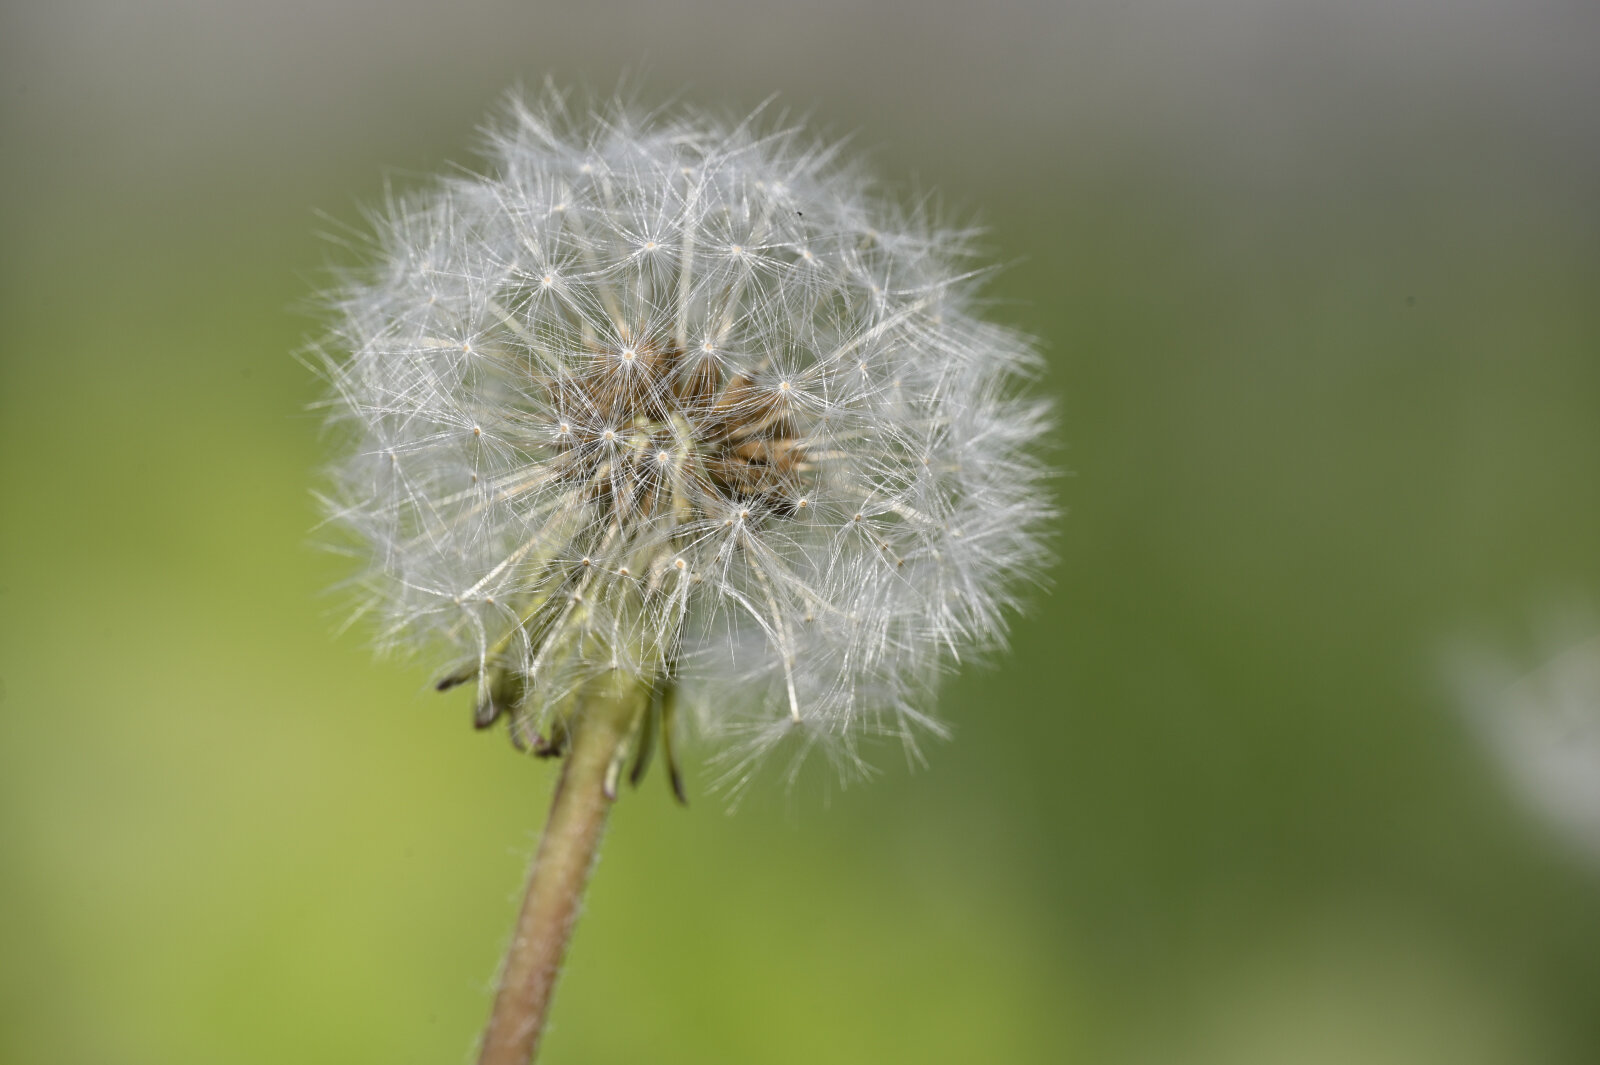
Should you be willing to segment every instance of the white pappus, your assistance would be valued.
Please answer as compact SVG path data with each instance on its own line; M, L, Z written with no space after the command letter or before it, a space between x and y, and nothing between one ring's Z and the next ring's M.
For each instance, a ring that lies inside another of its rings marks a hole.
M1018 580L1039 573L1050 506L1038 453L1049 406L1025 394L1038 359L1026 337L980 318L971 236L890 204L829 145L793 129L720 122L691 110L643 115L622 104L579 109L549 90L534 104L516 98L490 130L487 173L446 178L375 213L370 265L343 278L330 296L336 322L319 355L333 387L327 408L346 436L327 505L369 563L358 579L384 646L445 656L439 687L476 683L478 725L505 719L517 744L551 751L575 694L596 677L624 669L652 691L652 725L670 737L672 708L684 710L736 786L759 756L796 734L801 755L819 742L846 769L860 769L860 737L942 731L929 712L937 674L966 650L996 645Z

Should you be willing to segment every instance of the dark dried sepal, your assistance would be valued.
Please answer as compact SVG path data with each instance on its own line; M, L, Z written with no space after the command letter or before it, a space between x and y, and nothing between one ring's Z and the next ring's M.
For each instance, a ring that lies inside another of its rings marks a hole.
M679 805L688 806L687 792L673 744L673 737L676 708L676 686L669 683L660 690L659 709L660 718L658 727L663 755L667 770L670 787Z
M480 699L474 710L473 724L476 729L483 730L492 726L501 715L504 708L491 697Z
M636 789L649 767L656 743L660 713L660 690L658 686L652 693L650 703L641 715L641 720L638 727L632 766L629 773L629 783Z

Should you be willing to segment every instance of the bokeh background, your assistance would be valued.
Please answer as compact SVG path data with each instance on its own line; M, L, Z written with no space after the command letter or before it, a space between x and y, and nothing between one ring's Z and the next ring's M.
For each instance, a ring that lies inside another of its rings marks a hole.
M546 1062L1584 1065L1600 1060L1600 866L1525 802L1462 708L1460 661L1482 654L1527 671L1600 623L1548 623L1600 605L1600 9L1581 0L1087 0L509 3L34 0L0 14L0 1062L36 1065L469 1062L553 772L469 727L468 695L426 692L424 671L373 662L359 634L333 635L342 562L314 550L318 383L290 355L319 325L310 307L337 233L394 181L474 161L475 127L513 82L635 88L739 112L771 95L863 147L892 188L939 189L954 218L980 217L1000 260L996 314L1042 337L1061 411L1059 565L1003 657L952 680L941 708L958 732L915 773L890 749L866 787L765 782L734 816L703 790L681 811L658 779L620 805L559 997Z

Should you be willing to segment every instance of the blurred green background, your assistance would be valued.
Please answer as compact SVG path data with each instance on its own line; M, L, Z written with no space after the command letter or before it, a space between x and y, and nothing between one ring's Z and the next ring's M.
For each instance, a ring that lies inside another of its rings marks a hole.
M1061 411L1062 520L1053 586L1016 625L1012 652L951 681L941 708L958 733L913 774L886 748L879 780L847 791L767 780L733 817L701 790L685 812L656 780L620 804L558 1000L544 1061L1188 1063L1591 1063L1600 1060L1600 871L1533 820L1463 723L1441 662L1468 632L1533 668L1542 603L1600 600L1600 16L1560 0L1136 3L592 3L560 9L476 0L454 4L100 2L6 5L0 34L0 1062L117 1065L469 1061L553 772L470 728L467 696L426 692L424 671L373 662L358 635L333 636L343 563L313 550L319 385L289 354L320 326L306 307L335 248L317 234L355 223L384 182L473 161L474 127L515 80L610 87L628 70L641 93L747 110L771 93L862 146L897 188L937 187L956 217L979 214L1002 261L995 314L1042 337Z

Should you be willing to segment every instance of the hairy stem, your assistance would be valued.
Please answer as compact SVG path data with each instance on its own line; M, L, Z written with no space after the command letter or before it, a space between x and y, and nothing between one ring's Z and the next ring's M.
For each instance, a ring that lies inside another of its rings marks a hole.
M634 714L632 701L625 695L590 699L569 724L570 744L554 794L548 821L534 860L515 931L504 961L494 1006L482 1040L478 1065L529 1065L537 1053L561 965L580 910L582 896L599 847L612 801L605 793L607 773L625 740Z

